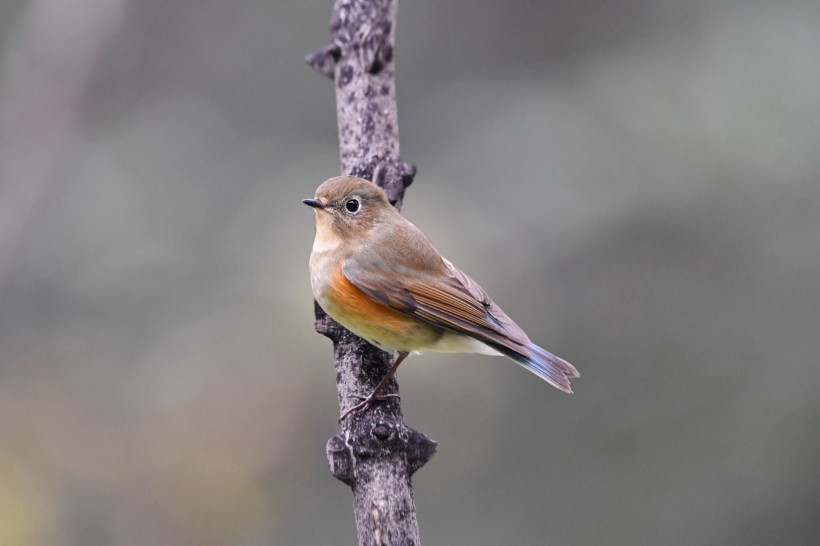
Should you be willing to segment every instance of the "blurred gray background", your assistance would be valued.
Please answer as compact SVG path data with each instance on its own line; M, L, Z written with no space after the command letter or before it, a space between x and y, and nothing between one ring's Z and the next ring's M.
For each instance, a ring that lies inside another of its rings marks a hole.
M438 455L413 478L423 541L431 545L814 545L820 538L820 3L805 2L624 0L545 1L427 0L401 3L397 31L398 96L403 158L420 168L402 209L448 257L477 279L535 340L571 361L583 372L572 396L565 396L503 358L425 354L406 363L398 373L408 423L441 442ZM339 172L333 86L304 65L303 56L327 44L331 1L4 0L0 5L0 544L7 545L312 545L356 543L349 489L329 475L324 450L338 418L330 342L313 332L307 261L313 237L312 212L300 203L322 180Z

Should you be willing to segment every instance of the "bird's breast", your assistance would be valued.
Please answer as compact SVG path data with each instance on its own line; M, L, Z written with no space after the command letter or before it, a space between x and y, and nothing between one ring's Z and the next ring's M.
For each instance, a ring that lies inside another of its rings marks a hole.
M319 266L323 272L314 276L314 294L321 307L333 318L349 330L373 344L383 349L405 351L410 352L430 348L443 335L440 330L421 320L377 302L368 297L345 277L342 270L342 260L332 265L326 264ZM323 260L320 254L315 261Z

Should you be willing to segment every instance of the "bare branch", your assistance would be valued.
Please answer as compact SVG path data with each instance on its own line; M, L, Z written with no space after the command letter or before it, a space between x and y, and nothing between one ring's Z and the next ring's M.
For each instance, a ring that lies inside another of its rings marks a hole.
M397 0L336 0L331 23L332 43L306 59L309 65L335 81L342 172L370 180L384 188L392 204L399 209L406 189L412 182L417 170L414 166L400 161L393 55ZM398 398L389 398L345 419L342 429L327 442L327 455L333 475L353 488L354 508L360 546L385 544L418 545L420 542L410 476L435 454L436 442L408 427L403 419ZM316 305L316 330L333 340L340 415L362 398L369 395L386 373L392 357L352 334L330 318ZM384 394L398 394L398 385L393 378L384 390Z

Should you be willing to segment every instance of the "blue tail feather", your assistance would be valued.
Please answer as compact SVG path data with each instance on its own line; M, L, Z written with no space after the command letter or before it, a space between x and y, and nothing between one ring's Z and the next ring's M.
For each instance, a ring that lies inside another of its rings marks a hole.
M568 379L581 377L578 371L569 363L532 343L530 343L523 347L523 352L515 351L507 347L497 347L501 352L522 366L560 390L569 393L573 392Z

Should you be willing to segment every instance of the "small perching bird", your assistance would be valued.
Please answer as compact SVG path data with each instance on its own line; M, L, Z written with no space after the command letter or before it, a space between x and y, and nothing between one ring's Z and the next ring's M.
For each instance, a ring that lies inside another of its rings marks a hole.
M571 392L569 379L579 377L578 371L569 363L531 342L525 332L502 311L478 284L442 256L419 229L400 214L389 202L383 190L371 182L353 176L339 176L327 180L318 187L314 198L302 201L315 209L316 235L310 259L311 283L314 297L327 314L353 333L384 350L399 353L395 362L371 395L344 414L342 418L384 397L378 394L404 359L412 352L431 351L505 355L563 392Z

